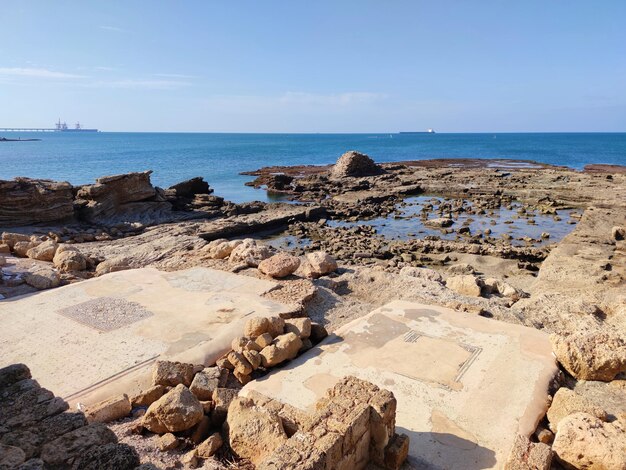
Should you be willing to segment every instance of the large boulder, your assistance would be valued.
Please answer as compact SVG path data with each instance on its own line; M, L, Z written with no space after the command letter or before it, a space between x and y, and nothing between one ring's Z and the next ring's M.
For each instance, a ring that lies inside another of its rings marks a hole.
M607 421L607 413L590 400L569 389L562 387L556 393L553 398L550 408L548 409L547 416L551 430L556 431L560 421L569 415L578 412L585 412L603 421Z
M72 218L74 214L72 186L66 182L56 182L48 180L38 180L26 178L16 178L12 181L0 180L0 226L16 226L61 221Z
M210 188L208 183L201 177L196 177L189 179L171 186L168 190L171 190L175 191L177 197L187 198L192 199L197 194L210 194L214 191Z
M1 239L2 243L8 246L10 251L14 246L18 242L28 242L32 240L29 235L17 233L9 232L2 232Z
M611 381L618 374L626 371L626 340L622 337L610 332L586 332L582 331L568 336L552 334L550 338L554 352L559 362L571 375L580 380L588 380Z
M281 419L279 416L255 405L253 401L247 398L237 397L231 403L229 407L225 427L229 444L234 453L241 458L249 459L254 465L259 463L288 439L284 430Z
M46 266L39 266L30 271L26 272L24 275L24 281L29 285L39 290L42 290L57 287L60 283L60 274L55 270Z
M153 367L152 381L153 385L174 386L181 384L188 386L191 384L194 377L194 368L192 364L178 362L164 361L156 361Z
M336 260L326 252L318 251L319 252L308 253L304 258L297 273L308 278L315 279L327 274L329 274L337 270L338 266Z
M232 264L245 264L251 267L258 267L260 262L272 256L273 252L271 248L265 245L257 243L254 239L248 239L250 238L242 240L244 241L233 249L229 257L229 262Z
M57 251L58 245L55 241L51 240L47 240L28 250L26 254L29 258L41 261L45 261L49 262L52 261Z
M78 213L81 219L94 223L100 222L104 219L114 216L120 212L125 204L149 200L155 197L157 193L150 181L151 171L145 171L98 178L95 184L82 186L78 191L76 197L76 204L79 208Z
M130 269L130 259L123 257L118 257L102 261L96 267L95 272L97 276L119 271Z
M297 257L285 252L281 252L261 261L258 266L260 272L274 278L282 278L293 274L298 268L300 264L300 259Z
M475 297L480 297L481 293L481 288L479 280L475 276L471 275L458 275L448 277L446 281L446 286L451 289L458 293L466 296Z
M624 423L618 420L611 423L606 423L587 413L573 413L560 421L552 448L559 460L569 468L582 469L626 469L626 429Z
M143 418L143 426L150 431L161 434L168 432L174 432L183 431L191 428L197 424L204 416L204 411L201 403L191 392L186 386L179 384L174 388L159 399L150 405Z
M83 271L87 268L87 260L85 256L80 253L77 249L61 249L62 245L61 245L55 254L53 260L52 259L55 268L62 272Z
M331 177L335 178L354 177L369 176L378 175L384 173L381 167L376 164L370 157L357 151L348 151L341 156L331 170Z
M129 415L132 409L130 400L126 394L122 394L105 400L88 407L85 413L88 422L100 422L105 423L123 418Z

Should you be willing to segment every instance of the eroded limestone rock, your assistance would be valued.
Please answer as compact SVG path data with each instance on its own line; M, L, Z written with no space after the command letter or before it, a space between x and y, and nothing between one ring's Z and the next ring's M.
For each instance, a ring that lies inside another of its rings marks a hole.
M563 367L572 375L580 380L591 380L612 381L618 373L626 371L626 340L622 337L607 331L588 333L584 331L566 336L552 334L550 338L555 355Z
M261 261L258 266L259 271L274 278L282 278L293 274L298 268L300 264L300 259L297 257L285 252L281 252Z
M229 408L225 426L230 446L235 454L242 458L246 458L255 463L261 462L264 458L270 454L287 439L280 417L254 405L253 401L247 398L239 397L232 401Z
M558 428L552 448L560 461L573 468L580 469L626 469L626 430L623 422L604 423L599 419L587 413L575 413L566 417L559 422Z
M356 151L348 151L341 156L331 170L331 178L357 177L378 175L384 173L383 169L379 166L367 155Z
M164 395L150 406L143 418L143 426L150 431L161 434L168 432L174 432L183 431L192 428L201 420L204 415L204 411L202 406L198 399L193 395L185 385L180 384Z

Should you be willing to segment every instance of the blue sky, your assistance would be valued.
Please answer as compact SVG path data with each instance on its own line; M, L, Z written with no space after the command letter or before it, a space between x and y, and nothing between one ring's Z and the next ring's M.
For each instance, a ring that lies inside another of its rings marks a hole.
M571 131L626 131L626 1L468 1L269 0L259 1L56 1L3 0L0 33L0 126L49 126L58 118L112 131L304 132L389 132L433 128L442 132Z

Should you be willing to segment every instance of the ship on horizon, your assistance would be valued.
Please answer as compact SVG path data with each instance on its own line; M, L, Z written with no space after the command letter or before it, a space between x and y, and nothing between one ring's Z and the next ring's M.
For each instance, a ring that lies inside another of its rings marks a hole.
M79 122L76 123L74 128L69 128L65 122L61 122L60 117L55 126L55 131L60 132L98 132L98 129L93 129L83 128Z
M430 128L429 128L425 131L400 131L399 134L433 134L435 133L434 129Z

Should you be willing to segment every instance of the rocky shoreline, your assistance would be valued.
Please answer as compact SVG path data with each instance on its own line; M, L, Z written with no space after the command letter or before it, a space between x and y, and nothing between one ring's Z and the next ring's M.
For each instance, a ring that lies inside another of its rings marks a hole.
M626 386L626 172L623 167L595 165L582 171L525 161L489 160L435 160L378 164L360 152L346 152L334 166L267 167L247 174L257 177L249 185L279 195L289 203L231 203L215 195L206 182L199 177L164 189L152 186L149 171L99 178L95 184L75 187L67 183L23 178L0 182L0 300L87 279L118 270L146 267L172 271L199 265L277 281L281 287L264 295L293 305L292 316L304 316L332 331L391 300L414 300L539 329L552 334L553 350L561 366L561 377L549 412L530 441L517 446L545 444L553 464L539 468L593 468L620 468L619 446L625 446ZM247 366L237 372L240 384L250 380ZM128 431L128 426L116 427L121 442ZM595 438L592 429L601 429L605 438ZM514 464L507 468L531 468Z

